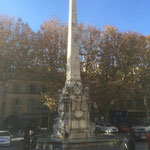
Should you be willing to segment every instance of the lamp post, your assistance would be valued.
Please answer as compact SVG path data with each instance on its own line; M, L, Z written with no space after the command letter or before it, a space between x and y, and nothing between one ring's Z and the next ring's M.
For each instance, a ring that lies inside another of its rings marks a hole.
M147 96L145 94L144 99L144 104L146 108L146 123L149 123L149 109L148 105Z
M150 97L149 90L150 89L149 86L150 79L149 81L149 76L148 75L150 74L143 74L141 77L141 78L140 82L142 87L144 91L144 95L143 100L144 98L144 103L146 110L146 123L149 123L149 105L148 101L149 95Z

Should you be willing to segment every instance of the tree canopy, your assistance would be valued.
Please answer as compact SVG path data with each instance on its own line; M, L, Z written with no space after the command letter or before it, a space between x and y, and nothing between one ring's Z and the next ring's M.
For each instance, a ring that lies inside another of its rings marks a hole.
M149 75L150 77L150 35L145 36L132 31L126 32L120 32L116 27L107 25L102 28L90 25L84 26L81 22L79 25L79 36L81 64L81 73L83 85L90 87L90 98L92 102L97 102L102 108L113 100L119 103L120 101L124 102L127 100L139 99L136 94L137 90L141 92L141 96L144 89L149 86L150 82ZM68 26L58 19L54 18L47 19L41 26L41 27L36 33L32 31L28 24L23 22L19 17L16 21L15 17L10 18L6 16L0 15L0 79L1 83L10 80L17 75L23 75L23 77L41 80L47 89L47 93L43 94L46 99L45 103L51 108L58 99L58 90L63 88L65 81L67 38Z

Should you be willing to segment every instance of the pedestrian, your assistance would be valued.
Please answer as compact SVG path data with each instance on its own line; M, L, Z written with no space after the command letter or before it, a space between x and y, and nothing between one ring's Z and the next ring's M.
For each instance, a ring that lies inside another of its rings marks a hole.
M146 136L146 140L148 145L149 150L150 150L150 130L149 130Z
M36 146L36 142L37 138L35 132L32 130L29 131L30 135L30 143L32 148L35 148Z
M135 150L135 139L134 132L131 125L130 127L129 125L129 150Z
M129 141L128 137L125 137L123 141L121 146L121 150L129 150Z
M24 149L27 150L29 149L30 143L30 138L29 131L27 129L24 133Z

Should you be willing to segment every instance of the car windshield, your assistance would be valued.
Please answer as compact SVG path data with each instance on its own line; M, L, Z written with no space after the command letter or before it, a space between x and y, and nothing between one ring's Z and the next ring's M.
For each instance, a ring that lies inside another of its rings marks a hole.
M145 132L145 129L143 128L140 128L136 129L136 132Z
M147 124L142 124L138 126L143 126L146 127L150 125Z
M9 136L11 134L8 132L0 132L0 136Z

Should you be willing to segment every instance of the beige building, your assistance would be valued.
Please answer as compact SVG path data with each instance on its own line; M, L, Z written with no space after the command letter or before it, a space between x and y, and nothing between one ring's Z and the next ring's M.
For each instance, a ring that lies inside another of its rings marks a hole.
M19 115L27 113L38 113L41 105L41 93L43 89L41 88L43 88L40 82L38 81L34 81L16 80L12 80L14 81L9 81L7 86L6 103L5 110L5 114L6 116L13 115Z
M41 93L43 93L45 92L45 88L44 87L41 83L40 81L20 80L11 80L13 81L9 81L6 86L6 92L4 98L2 95L2 87L0 88L1 93L0 100L0 106L1 110L0 111L4 118L5 126L7 126L9 128L22 128L23 125L23 128L30 127L32 127L40 125L40 123L41 117L45 115L46 114L46 110L44 110L44 108L42 104L42 97ZM18 125L17 126L13 126L14 121L18 121ZM2 114L2 107L4 108L4 112ZM5 102L3 105L2 102L2 98Z

